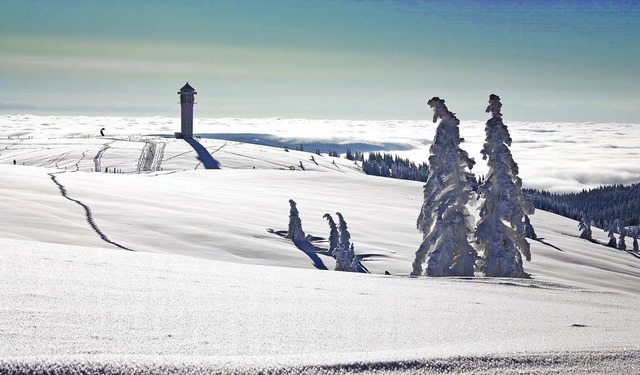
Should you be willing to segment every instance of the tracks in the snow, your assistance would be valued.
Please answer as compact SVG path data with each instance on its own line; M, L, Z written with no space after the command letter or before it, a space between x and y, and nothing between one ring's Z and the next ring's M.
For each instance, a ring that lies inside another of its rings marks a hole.
M105 143L102 149L98 152L94 158L95 170L97 172L101 172L101 160L103 155L106 150L110 148L110 145L114 143L115 141L114 139L113 141Z
M80 170L80 166L79 165L84 159L86 155L86 151L85 150L82 154L81 158L75 163L76 171L78 171Z
M57 179L55 175L57 173L48 173L51 179L58 187L60 191L62 196L66 199L76 203L82 207L85 211L86 219L88 223L92 228L99 236L102 240L124 250L133 251L133 250L110 240L100 229L95 222L92 212L89 206L78 200L69 197L65 186L60 183Z
M141 154L138 160L137 169L137 173L145 172L150 171L159 171L161 168L161 164L163 159L164 153L164 149L166 144L163 142L159 143L155 143L147 141L142 149Z

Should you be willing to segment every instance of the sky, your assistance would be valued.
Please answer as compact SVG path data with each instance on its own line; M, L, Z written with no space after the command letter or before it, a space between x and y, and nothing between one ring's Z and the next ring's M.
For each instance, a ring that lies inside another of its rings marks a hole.
M615 122L640 123L640 8L638 1L406 1L239 1L130 1L2 0L0 10L0 114L43 114L137 116L179 116L178 89L188 81L198 92L195 117L260 117L350 119L430 119L431 113L425 102L434 95L445 99L449 108L463 120L486 120L485 108L491 92L503 98L505 120L576 122Z

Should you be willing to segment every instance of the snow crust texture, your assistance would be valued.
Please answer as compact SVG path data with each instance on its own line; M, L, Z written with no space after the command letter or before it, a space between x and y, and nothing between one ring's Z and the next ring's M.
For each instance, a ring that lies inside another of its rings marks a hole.
M637 350L640 298L637 294L615 293L538 280L409 278L238 264L171 255L77 247L2 239L0 243L0 263L4 272L0 284L0 358L35 361L76 356L89 361L93 358L150 357L154 363L162 358L172 361L187 358L239 361L243 364L285 361L292 365L365 362L391 362L437 358L575 351L607 352ZM485 324L485 316L502 316L500 327Z
M299 374L322 375L347 374L414 374L419 375L452 374L482 374L489 375L512 374L588 374L634 374L640 365L640 351L620 352L546 353L539 353L527 355L462 357L443 358L403 361L379 362L357 362L328 365L249 364L239 364L232 361L217 361L213 359L182 359L171 362L159 359L121 357L87 360L68 358L57 360L27 360L23 359L5 360L0 359L0 375L19 374L57 375L64 374L130 374L134 375L159 374L185 374L254 375Z

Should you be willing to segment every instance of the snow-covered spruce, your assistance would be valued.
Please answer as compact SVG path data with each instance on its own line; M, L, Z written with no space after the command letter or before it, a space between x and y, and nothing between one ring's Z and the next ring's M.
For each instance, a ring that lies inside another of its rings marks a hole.
M638 242L638 236L640 231L640 227L636 226L630 226L625 228L627 234L632 237L633 242L632 244L633 248L632 248L634 252L638 252L639 251Z
M339 220L338 224L339 234L339 240L333 254L336 260L336 266L335 270L339 271L358 272L358 262L355 253L353 244L350 241L350 234L348 231L346 221L341 213L337 212L336 214Z
M434 110L433 119L434 124L440 119L430 151L429 163L430 169L424 188L424 201L417 222L417 227L423 235L423 241L416 253L411 274L415 276L423 275L434 276L473 276L476 257L476 250L468 243L473 230L473 218L467 210L467 205L473 198L472 188L475 177L470 171L475 163L460 146L462 140L459 133L459 120L447 108L444 100L434 96L427 104Z
M507 128L502 119L500 98L496 95L491 94L486 112L490 112L493 117L486 122L486 139L481 152L489 167L485 180L479 188L479 192L484 199L480 208L480 219L476 231L476 240L479 252L484 260L480 267L485 276L500 277L529 277L523 268L522 254L528 262L531 258L530 246L525 237L525 218L527 214L532 214L534 210L532 202L522 193L522 182L518 175L518 167L512 157L509 147L512 141Z
M306 236L302 228L301 220L299 217L299 213L296 206L296 202L291 199L289 200L290 208L289 223L286 237L294 241L304 241Z
M537 240L537 235L534 228L533 227L527 214L524 217L524 224L523 222L524 228L524 236L527 238L534 239L532 240Z
M578 225L580 232L579 238L584 239L591 241L593 241L592 234L591 226L593 225L591 220L589 219L583 214L580 221Z
M617 244L616 240L615 235L617 224L617 220L612 222L608 225L608 226L604 231L608 233L609 240L607 244L608 247L617 248Z
M619 237L617 247L618 250L626 250L626 242L625 244L626 231L623 220L617 219L616 222L618 227Z
M337 226L335 222L330 214L326 213L326 214L322 216L328 221L328 224L330 228L329 243L329 251L328 249L329 254L333 254L334 250L337 248L339 241L339 234Z

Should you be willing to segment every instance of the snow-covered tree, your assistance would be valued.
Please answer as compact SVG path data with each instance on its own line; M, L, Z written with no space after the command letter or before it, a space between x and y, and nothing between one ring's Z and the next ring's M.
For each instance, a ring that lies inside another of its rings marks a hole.
M532 240L537 240L537 235L532 225L528 216L529 215L524 215L524 224L523 222L524 230L524 236L527 238L534 239Z
M423 235L423 241L416 253L411 274L415 276L423 275L434 276L474 276L476 252L469 240L473 232L473 218L467 209L467 204L474 199L472 188L475 177L470 171L475 163L459 145L463 141L459 133L459 120L447 108L444 100L434 96L427 104L433 109L433 122L440 120L430 149L429 172L424 188L424 201L417 222L417 227Z
M617 219L616 221L618 229L619 234L619 238L617 246L618 251L619 250L626 250L626 244L625 242L626 232L623 220Z
M603 231L607 232L609 238L609 242L607 244L608 247L617 248L616 238L615 237L615 233L617 225L616 221L609 223L609 226Z
M350 234L347 228L347 224L342 214L338 212L336 214L339 220L338 224L339 236L339 241L333 253L336 260L336 270L338 271L357 272L357 259L355 255L354 247L350 240Z
M339 238L338 245L343 247L347 249L349 249L350 245L350 234L348 230L346 221L344 219L343 215L339 212L335 213L338 217L338 222Z
M633 249L634 253L639 251L638 244L638 236L640 231L640 227L638 226L632 226L626 228L626 232L632 237L633 241Z
M296 206L296 202L291 199L289 200L290 208L289 223L286 237L294 241L301 241L305 240L306 235L302 229L301 220L299 217L299 213Z
M584 215L583 215L578 225L580 232L579 238L584 239L591 241L593 240L592 235L591 225L591 221Z
M349 255L351 258L351 263L349 269L352 272L358 272L358 269L359 261L355 253L354 245L355 244L351 243L349 251Z
M487 121L485 129L486 139L481 152L489 167L484 183L479 188L479 193L485 198L480 208L480 220L477 226L476 239L479 251L485 260L481 268L485 276L502 277L528 277L523 268L522 254L528 262L531 256L530 251L530 246L525 237L525 216L534 212L532 202L522 193L522 182L518 175L518 166L513 160L509 147L512 141L507 128L502 119L500 98L496 95L491 94L486 112L491 113L492 118Z
M324 218L328 221L328 224L330 228L329 243L329 253L332 254L337 247L339 242L339 234L338 229L335 222L330 214L326 213L323 217Z

